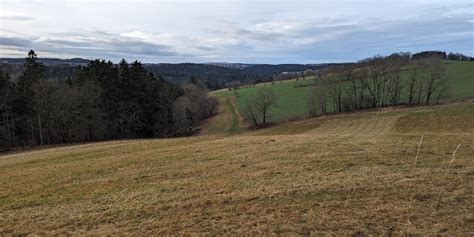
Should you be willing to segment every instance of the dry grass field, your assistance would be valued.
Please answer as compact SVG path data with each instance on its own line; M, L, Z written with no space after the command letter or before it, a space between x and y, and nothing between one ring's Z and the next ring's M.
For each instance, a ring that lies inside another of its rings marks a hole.
M205 135L187 138L152 140L116 141L47 149L0 156L0 235L44 234L137 234L141 235L160 234L305 234L427 234L474 235L474 102L423 108L407 108L379 110L285 123L264 130L229 132L234 123L230 108L221 108L221 112L205 130Z

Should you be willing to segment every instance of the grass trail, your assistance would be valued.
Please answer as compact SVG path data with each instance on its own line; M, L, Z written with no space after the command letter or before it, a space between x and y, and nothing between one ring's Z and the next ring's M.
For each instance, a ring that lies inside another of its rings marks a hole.
M217 115L211 118L206 121L200 126L201 134L205 135L212 134L225 134L232 135L240 133L243 129L241 126L245 123L243 119L237 109L235 103L236 99L233 97L216 96L219 102L218 111Z
M226 103L229 110L232 114L232 122L231 126L228 130L229 135L230 134L234 134L239 132L240 130L239 122L240 118L238 117L240 117L236 108L235 107L234 103L231 100L233 99L229 97L227 97Z

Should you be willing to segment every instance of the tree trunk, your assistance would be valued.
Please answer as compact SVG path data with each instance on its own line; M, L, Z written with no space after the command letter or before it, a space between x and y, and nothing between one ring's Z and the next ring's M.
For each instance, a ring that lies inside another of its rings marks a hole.
M39 133L40 141L40 145L43 145L44 144L43 137L42 125L40 113L38 111L37 113L38 123Z
M91 126L89 125L88 127L89 141L93 141L93 132Z
M422 97L423 91L422 93L423 88L423 84L420 84L420 86L419 90L417 103L418 105L421 104Z
M433 85L433 81L431 78L429 86L427 89L426 105L428 105L430 101L431 96L433 91L432 90Z

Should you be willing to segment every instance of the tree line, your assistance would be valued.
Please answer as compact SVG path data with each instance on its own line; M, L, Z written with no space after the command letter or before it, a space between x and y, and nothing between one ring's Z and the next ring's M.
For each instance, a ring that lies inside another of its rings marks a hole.
M378 56L362 60L356 63L350 63L335 65L313 72L315 77L311 83L301 84L295 84L295 87L311 87L307 99L307 110L310 117L321 116L325 114L354 111L371 108L394 106L405 104L409 106L435 104L439 103L449 92L448 76L443 66L445 57L442 52L434 51L432 52L424 52L414 55L407 53L396 53L386 57ZM278 103L278 95L274 93L270 87L261 87L246 100L244 115L255 127L265 127L272 110ZM300 74L296 79L305 79L305 74ZM294 76L298 74L290 74Z
M412 55L412 59L415 60L430 58L435 58L451 60L464 61L474 61L474 57L470 57L460 53L455 53L453 52L447 53L443 51L421 51L423 52L416 53Z
M295 84L295 87L310 87L309 94L307 98L307 110L310 117L321 116L325 114L354 111L371 108L394 106L405 104L410 106L419 105L426 105L440 102L449 92L448 76L443 65L445 59L442 52L425 52L414 55L407 53L396 53L386 57L378 56L362 60L356 63L349 63L334 65L311 73L315 76L311 83ZM255 127L265 127L272 110L278 103L278 95L274 93L270 87L261 87L246 100L244 115ZM300 74L294 79L305 79L306 74ZM294 76L298 74L290 74Z
M353 111L370 108L393 106L404 104L411 106L416 105L438 103L448 92L447 74L443 66L443 60L436 55L427 56L414 59L406 54L394 54L387 57L374 57L354 64L331 68L318 72L307 100L308 112L310 116L319 116L329 113Z
M145 69L144 65L137 61L130 63L123 60L117 65L105 60L94 60L76 70L73 75L61 80L47 77L47 69L44 64L40 63L35 52L31 50L25 60L23 73L17 78L13 78L7 73L0 71L0 150L5 150L13 147L120 139L164 137L188 135L193 133L195 125L214 114L216 110L217 101L207 95L206 88L197 79L192 79L180 86L168 82L161 77L156 77Z

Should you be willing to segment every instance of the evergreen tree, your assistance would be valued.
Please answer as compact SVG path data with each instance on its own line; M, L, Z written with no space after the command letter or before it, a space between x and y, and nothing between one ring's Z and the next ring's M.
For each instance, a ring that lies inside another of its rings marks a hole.
M36 143L42 144L43 142L42 136L41 121L36 101L39 97L35 95L34 86L44 78L45 66L37 61L37 54L32 50L30 50L25 60L24 66L25 70L23 74L19 79L18 83L19 93L14 103L14 112L17 116L16 126L15 127L20 140L23 145L30 145Z

